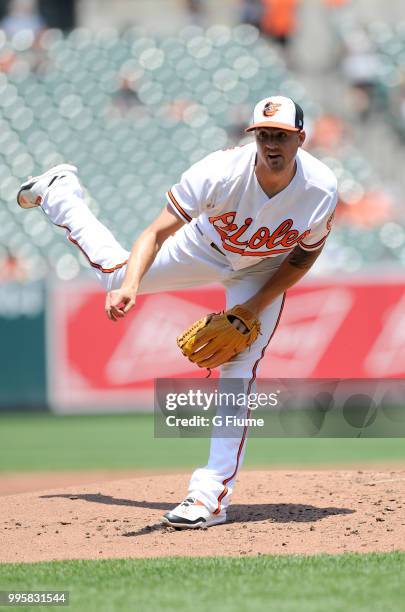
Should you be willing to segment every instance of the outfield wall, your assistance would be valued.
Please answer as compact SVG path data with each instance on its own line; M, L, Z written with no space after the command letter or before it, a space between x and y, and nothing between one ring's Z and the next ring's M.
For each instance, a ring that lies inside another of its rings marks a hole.
M104 315L104 293L96 284L86 281L56 282L47 287L41 283L0 283L0 328L1 348L0 387L0 410L41 409L48 407L60 413L142 410L152 408L154 377L202 377L207 375L182 357L175 343L176 336L189 324L207 312L224 309L223 291L218 287L139 297L135 311L125 320L113 325ZM266 378L405 378L405 279L341 279L334 282L308 281L289 291L279 328L263 359L260 376Z
M215 287L139 297L133 315L115 325L107 320L104 311L104 294L96 285L73 282L56 284L49 290L47 315L48 359L48 393L52 408L58 412L143 409L152 407L154 378L185 378L206 376L206 371L199 370L182 356L175 343L176 336L189 324L207 312L223 309L223 291ZM267 378L376 378L405 377L405 280L377 280L373 278L328 282L314 281L303 283L289 292L279 328L262 361L260 376Z
M47 404L46 382L45 335L45 286L41 283L33 283L1 282L0 287L0 334L1 348L0 371L0 410L35 409L44 409Z

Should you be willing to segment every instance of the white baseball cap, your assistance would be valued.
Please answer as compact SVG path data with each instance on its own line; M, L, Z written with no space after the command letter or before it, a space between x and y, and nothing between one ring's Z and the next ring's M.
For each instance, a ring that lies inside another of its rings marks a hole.
M304 125L304 116L302 108L295 102L291 98L282 96L273 96L264 99L257 103L254 110L252 124L244 131L248 132L263 127L268 128L272 127L284 129L285 130L298 132L302 130Z

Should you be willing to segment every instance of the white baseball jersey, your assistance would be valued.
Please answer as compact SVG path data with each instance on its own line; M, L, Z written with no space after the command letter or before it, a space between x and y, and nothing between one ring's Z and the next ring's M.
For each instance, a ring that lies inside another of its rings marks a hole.
M208 240L214 242L226 256L233 269L238 270L254 265L265 258L286 255L297 245L306 250L319 249L329 234L337 199L337 184L335 176L329 168L306 151L299 149L296 157L297 165L296 173L289 185L270 199L260 186L255 173L256 142L244 146L212 153L189 168L167 194L168 203L182 219L188 222L198 219L198 225Z

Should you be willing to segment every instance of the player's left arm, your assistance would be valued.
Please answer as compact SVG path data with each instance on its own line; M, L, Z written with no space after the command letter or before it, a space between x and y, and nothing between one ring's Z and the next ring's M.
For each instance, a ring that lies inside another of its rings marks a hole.
M311 268L322 251L324 244L319 249L308 251L303 249L299 246L296 246L287 258L283 262L280 267L258 292L242 305L258 316L260 316L260 312L278 297L298 282L308 271Z

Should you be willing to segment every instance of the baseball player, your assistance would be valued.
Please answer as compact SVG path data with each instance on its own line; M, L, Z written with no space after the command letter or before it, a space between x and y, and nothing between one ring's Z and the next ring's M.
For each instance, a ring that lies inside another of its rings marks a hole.
M220 319L238 339L249 337L241 349L233 345L229 352L227 334L219 347L212 343L215 333L201 343L198 336L191 337L188 329L187 339L194 347L182 347L185 353L201 367L220 366L220 379L244 379L247 393L252 389L259 365L279 323L287 290L304 276L320 254L330 231L337 198L337 181L331 170L301 147L305 139L303 110L291 98L273 96L260 101L255 107L252 122L245 131L254 132L255 140L251 144L211 154L189 168L167 194L167 203L159 215L139 236L130 253L119 244L109 230L98 221L83 201L82 189L74 166L63 164L23 183L16 199L22 208L40 207L55 225L65 228L71 241L81 249L107 292L105 311L111 322L125 317L135 304L138 294L176 290L214 282L221 282L225 290L227 311ZM241 427L238 437L212 437L207 466L194 470L186 499L163 517L163 523L179 528L207 527L225 522L236 476L242 463L246 445L247 427Z

